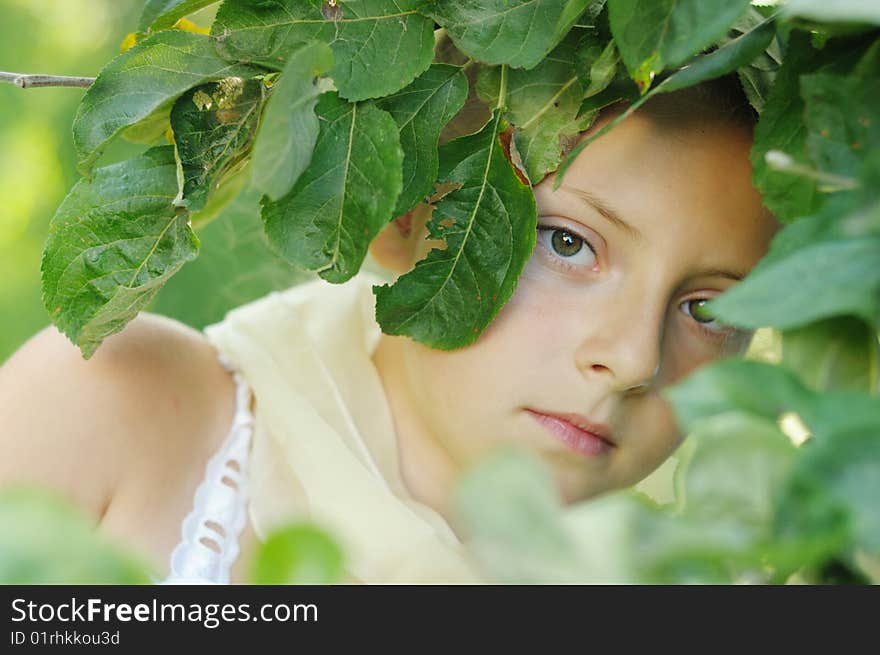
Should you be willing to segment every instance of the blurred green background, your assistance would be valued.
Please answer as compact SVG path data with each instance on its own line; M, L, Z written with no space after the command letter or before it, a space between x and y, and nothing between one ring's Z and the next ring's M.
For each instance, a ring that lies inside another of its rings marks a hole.
M51 321L40 300L40 260L51 217L71 186L78 180L70 126L84 88L22 88L0 82L0 196L3 200L0 227L0 362ZM258 195L246 191L217 219L198 232L202 245L199 257L181 268L146 310L174 317L198 329L222 319L227 310L275 289L284 288L304 277L268 251L258 213ZM9 72L93 76L116 54L125 35L135 29L144 0L0 0L0 70ZM146 147L121 142L108 149L100 164L131 157ZM212 11L210 7L193 18L203 26L209 25Z

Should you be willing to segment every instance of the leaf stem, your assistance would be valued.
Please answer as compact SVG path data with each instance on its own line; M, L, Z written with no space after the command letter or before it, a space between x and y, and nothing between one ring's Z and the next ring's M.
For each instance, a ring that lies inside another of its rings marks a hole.
M28 74L5 72L0 71L0 82L6 82L14 84L20 88L43 87L50 87L55 86L89 88L96 79L92 77L62 76L38 74Z
M507 64L501 64L501 76L500 80L498 102L496 106L497 109L502 109L506 107L507 79Z
M800 175L817 181L826 185L825 187L820 187L820 191L831 192L842 190L850 190L859 188L859 182L855 179L814 169L799 163L786 153L778 150L770 150L765 153L765 161L769 167L775 170Z

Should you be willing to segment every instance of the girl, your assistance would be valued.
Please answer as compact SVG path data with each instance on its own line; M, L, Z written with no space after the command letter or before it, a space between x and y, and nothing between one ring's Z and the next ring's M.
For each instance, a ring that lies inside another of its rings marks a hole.
M0 370L0 415L4 425L0 481L28 480L55 486L87 508L100 530L138 548L154 564L157 582L246 582L255 545L275 527L305 517L330 529L347 554L346 582L458 582L479 580L463 546L451 498L459 474L491 449L510 442L529 448L552 467L562 501L571 503L634 484L663 463L683 438L660 390L708 361L744 351L751 336L716 323L700 312L702 303L734 285L760 260L777 226L752 185L749 156L754 116L733 77L653 99L582 152L554 192L553 173L533 186L539 215L536 247L512 298L474 345L454 351L433 350L409 339L382 334L374 320L372 285L384 281L366 271L338 287L320 280L272 294L238 308L201 333L169 319L144 312L87 360L51 326L31 339ZM392 274L404 273L435 244L425 239L430 206L422 205L391 223L372 245L373 260ZM619 103L605 109L584 136L594 133L624 108Z

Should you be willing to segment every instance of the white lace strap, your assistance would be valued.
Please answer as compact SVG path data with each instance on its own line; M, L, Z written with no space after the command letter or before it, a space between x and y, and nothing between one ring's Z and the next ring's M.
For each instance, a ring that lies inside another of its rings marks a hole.
M226 369L233 373L236 384L236 408L234 420L223 445L207 463L205 477L196 491L193 508L183 521L181 529L181 540L171 554L171 574L160 584L229 584L230 569L239 553L239 538L245 524L248 493L248 458L254 420L250 408L252 394L248 384L221 353L219 359Z

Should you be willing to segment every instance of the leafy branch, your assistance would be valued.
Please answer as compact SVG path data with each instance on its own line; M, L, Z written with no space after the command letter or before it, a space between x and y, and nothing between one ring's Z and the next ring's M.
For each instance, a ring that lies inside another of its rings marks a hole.
M54 87L73 87L88 88L93 84L96 78L92 77L66 76L39 74L28 74L5 72L0 71L0 82L4 82L11 83L21 88Z

